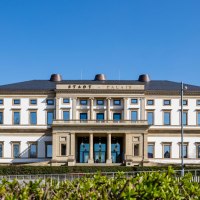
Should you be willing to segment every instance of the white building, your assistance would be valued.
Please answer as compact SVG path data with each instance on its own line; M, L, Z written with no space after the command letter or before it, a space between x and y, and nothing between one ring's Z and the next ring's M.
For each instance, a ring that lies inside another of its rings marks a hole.
M111 80L106 80L104 75L100 74L95 76L95 80L63 80L59 74L53 74L50 80L34 80L0 86L0 164L28 163L40 165L45 164L60 165L64 164L71 165L115 165L123 163L127 165L138 165L181 164L180 148L181 136L180 115L181 103L180 98L181 84L169 81L158 81L150 80L148 75L141 75L138 80L124 80L119 81ZM183 102L184 106L183 120L184 126L184 160L185 164L200 164L200 87L186 84L187 88L184 92L184 98Z

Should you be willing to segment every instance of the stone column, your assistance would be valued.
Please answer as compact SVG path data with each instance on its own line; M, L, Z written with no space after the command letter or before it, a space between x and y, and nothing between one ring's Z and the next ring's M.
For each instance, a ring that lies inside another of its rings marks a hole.
M90 98L90 120L94 120L93 111L93 106L94 98Z
M89 156L88 163L94 163L93 152L93 133L90 133L89 139L90 147L90 151Z
M111 98L107 98L107 120L110 120L110 102Z
M147 134L147 132L144 132L143 135L143 162L145 163L148 159L148 149L147 151L148 147Z
M74 166L76 161L75 156L76 156L75 147L75 133L73 132L71 132L70 137L70 147L71 151L70 152L70 156L68 156L68 166Z
M60 110L59 107L59 102L60 98L56 97L56 111L55 115L56 113L55 119L57 120L61 119L61 117L59 111Z
M128 115L127 117L128 111L127 104L128 98L125 98L123 99L124 103L124 120L128 120Z
M145 98L140 98L140 120L145 120L146 119L145 114Z
M106 163L112 163L111 152L111 133L108 133L107 136L107 158Z
M72 101L72 119L75 120L76 120L76 106L77 98L73 98Z

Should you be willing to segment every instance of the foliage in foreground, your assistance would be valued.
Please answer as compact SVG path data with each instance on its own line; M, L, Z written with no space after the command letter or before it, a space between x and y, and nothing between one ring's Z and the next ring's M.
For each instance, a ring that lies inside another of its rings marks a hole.
M89 177L83 177L79 179L72 181L65 181L59 183L55 181L51 182L49 179L45 184L42 180L37 180L34 182L30 181L29 183L20 183L15 180L13 182L9 182L3 179L0 185L0 199L11 200L23 200L27 199L34 200L54 199L52 200L68 199L73 200L77 199L84 200L82 199L101 200L109 200L114 199L127 200L156 199L154 200L168 199L172 200L191 199L200 199L200 184L195 182L191 182L192 174L187 174L179 180L175 177L174 171L170 167L167 172L160 172L142 173L138 174L134 177L130 177L126 178L124 174L121 172L118 173L115 178L110 178L103 176L99 173L93 176Z

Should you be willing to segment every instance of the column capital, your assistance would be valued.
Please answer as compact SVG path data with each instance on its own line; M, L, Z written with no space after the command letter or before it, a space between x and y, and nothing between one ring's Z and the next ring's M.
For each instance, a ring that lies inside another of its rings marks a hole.
M107 100L111 100L111 97L106 97Z

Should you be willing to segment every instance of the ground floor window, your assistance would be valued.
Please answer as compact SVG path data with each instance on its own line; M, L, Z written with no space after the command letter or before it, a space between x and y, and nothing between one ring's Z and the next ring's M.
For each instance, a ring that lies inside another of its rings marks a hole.
M188 145L187 144L183 144L183 158L188 158ZM182 154L182 149L181 144L180 142L180 148L179 146L180 152L180 159Z
M16 142L12 143L12 157L15 158L19 158L20 154L20 143L19 142Z
M153 144L148 144L148 158L154 158L154 149L155 145Z
M37 156L37 143L30 143L29 146L29 157L32 158L36 158Z
M52 158L52 143L50 142L46 142L45 145L45 152L46 158Z
M170 158L171 156L171 144L164 144L163 147L163 157L166 158Z

